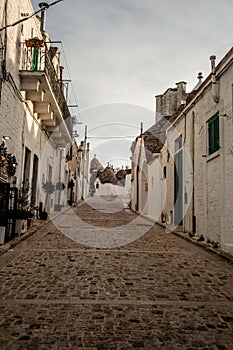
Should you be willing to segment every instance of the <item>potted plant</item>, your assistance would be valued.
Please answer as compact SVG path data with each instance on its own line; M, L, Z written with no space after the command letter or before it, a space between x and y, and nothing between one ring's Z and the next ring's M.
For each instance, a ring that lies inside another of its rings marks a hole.
M8 152L4 142L2 142L2 143L0 146L0 167L3 168L5 167L7 172L9 176L14 176L16 172L17 163L16 158L15 156L9 153Z
M8 218L8 205L9 197L8 199L9 194L8 191L1 191L0 194L0 244L4 244L6 240L6 230Z
M6 209L1 207L0 210L0 244L4 244L5 242L6 225L6 223L7 211Z
M25 40L25 43L27 47L31 47L36 48L45 46L44 45L44 40L42 39L37 38L39 37L35 37L33 38L32 38Z
M28 229L31 225L33 220L34 214L34 213L32 209L28 209L30 210L27 210L27 227Z
M17 202L16 217L15 233L19 235L26 232L27 228L27 221L29 214L30 208L29 204L30 194L30 190L29 186L27 182L26 181L20 189L19 189Z

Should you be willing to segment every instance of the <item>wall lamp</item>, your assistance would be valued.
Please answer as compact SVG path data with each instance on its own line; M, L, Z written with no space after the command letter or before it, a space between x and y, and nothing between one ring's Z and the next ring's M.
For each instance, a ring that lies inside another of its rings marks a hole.
M4 145L5 147L6 141L7 140L11 140L11 137L9 136L2 136L2 142Z

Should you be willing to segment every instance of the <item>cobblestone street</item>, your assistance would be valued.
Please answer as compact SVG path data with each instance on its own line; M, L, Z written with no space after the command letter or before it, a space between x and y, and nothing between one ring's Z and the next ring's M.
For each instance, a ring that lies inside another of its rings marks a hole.
M1 278L0 301L1 314L0 325L0 349L57 349L110 350L146 349L150 350L165 349L195 349L228 350L233 349L233 271L232 264L172 234L167 234L161 226L154 225L132 213L117 201L110 201L93 199L89 202L64 212L44 225L30 237L0 257L0 274Z

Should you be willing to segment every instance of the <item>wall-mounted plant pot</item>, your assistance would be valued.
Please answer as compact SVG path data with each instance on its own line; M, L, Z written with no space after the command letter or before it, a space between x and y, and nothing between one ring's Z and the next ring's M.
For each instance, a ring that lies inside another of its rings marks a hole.
M48 213L44 211L43 210L40 214L40 219L43 220L47 220L48 216Z
M43 47L44 45L44 41L40 39L27 39L29 40L25 40L26 46L27 47Z
M18 219L16 220L15 229L15 234L19 236L27 231L27 220L25 219Z

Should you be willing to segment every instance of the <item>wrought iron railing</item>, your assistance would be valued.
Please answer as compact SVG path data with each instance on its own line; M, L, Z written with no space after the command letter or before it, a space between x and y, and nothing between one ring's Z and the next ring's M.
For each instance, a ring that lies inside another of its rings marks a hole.
M69 111L63 92L62 84L58 77L53 64L50 56L50 52L46 45L42 47L27 47L25 43L23 43L22 48L21 71L29 71L33 72L38 71L44 71L51 87L52 91L61 110L63 118L66 122L66 124L69 130L70 134L72 134L72 123L68 121L71 120L70 112Z

